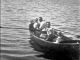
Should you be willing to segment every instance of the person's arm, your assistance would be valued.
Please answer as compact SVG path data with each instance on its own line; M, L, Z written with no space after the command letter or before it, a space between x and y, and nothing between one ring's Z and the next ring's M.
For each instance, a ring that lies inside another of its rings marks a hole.
M47 35L46 41L48 41L49 37L49 35Z
M34 22L33 27L36 28L36 24Z

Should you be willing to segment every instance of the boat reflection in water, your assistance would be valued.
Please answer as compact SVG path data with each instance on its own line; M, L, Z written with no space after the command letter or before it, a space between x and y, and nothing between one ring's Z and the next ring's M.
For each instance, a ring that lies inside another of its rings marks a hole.
M80 41L78 40L68 41L60 43L54 43L49 41L45 41L45 40L38 37L31 33L31 38L30 43L34 49L40 52L43 52L45 54L43 55L39 55L45 57L45 58L49 58L53 60L79 60L80 48Z

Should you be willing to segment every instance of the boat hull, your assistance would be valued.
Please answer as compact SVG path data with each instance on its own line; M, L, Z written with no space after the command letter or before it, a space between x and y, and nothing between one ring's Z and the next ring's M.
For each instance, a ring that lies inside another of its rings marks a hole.
M40 51L38 52L50 53L54 54L55 56L55 54L61 56L58 54L62 54L63 57L63 55L67 56L72 57L71 59L74 59L79 60L80 52L80 43L54 43L47 41L46 41L43 39L39 38L33 34L31 34L31 44L35 50Z

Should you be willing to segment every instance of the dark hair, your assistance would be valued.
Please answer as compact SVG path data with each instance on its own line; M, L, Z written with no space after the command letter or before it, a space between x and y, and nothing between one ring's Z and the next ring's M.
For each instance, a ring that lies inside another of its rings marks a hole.
M43 19L42 17L38 17L41 18L39 20L40 22L44 20Z
M49 24L51 23L49 22L45 22Z

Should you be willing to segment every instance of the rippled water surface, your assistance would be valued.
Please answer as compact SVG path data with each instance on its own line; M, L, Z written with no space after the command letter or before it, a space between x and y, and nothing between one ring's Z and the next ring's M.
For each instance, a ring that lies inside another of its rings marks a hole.
M1 29L0 27L1 31L1 44L0 42L1 46L1 60L49 60L51 59L47 59L42 57L38 57L35 55L39 55L43 53L38 52L33 49L29 43L30 38L30 34L28 28L28 27L30 20L40 16L42 16L44 20L49 21L51 22L51 26L55 28L59 29L63 31L64 31L68 32L64 34L73 36L74 39L78 39L74 36L76 35L80 35L80 23L79 8L80 10L79 2L74 0L59 0L61 1L53 0L34 0L36 1L32 0L1 0Z

